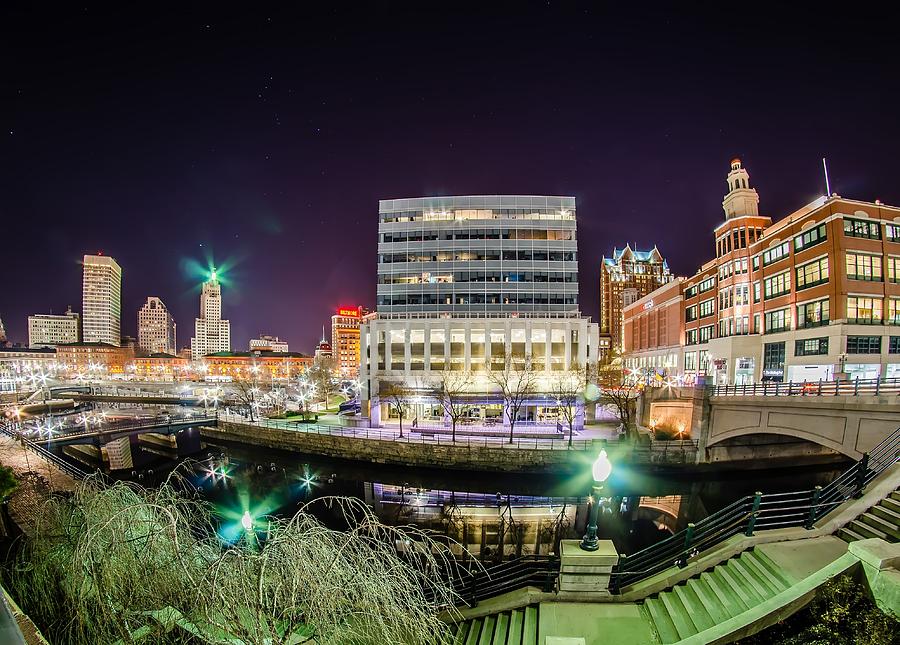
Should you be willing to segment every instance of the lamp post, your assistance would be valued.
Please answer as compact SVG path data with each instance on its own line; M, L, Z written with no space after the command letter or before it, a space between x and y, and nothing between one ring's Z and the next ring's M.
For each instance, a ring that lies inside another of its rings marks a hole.
M592 466L592 475L594 482L592 490L592 495L593 499L587 533L584 536L579 546L582 550L589 551L596 551L599 547L597 535L597 525L600 502L600 494L602 491L604 482L608 479L612 470L612 465L605 450L601 450L596 460Z

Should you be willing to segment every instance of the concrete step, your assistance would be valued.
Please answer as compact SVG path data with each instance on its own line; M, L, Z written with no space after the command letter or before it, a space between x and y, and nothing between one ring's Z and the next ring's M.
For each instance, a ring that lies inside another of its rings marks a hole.
M676 585L673 590L679 598L682 604L686 609L698 632L702 631L714 625L715 621L694 590L693 580L689 580L685 585Z
M478 645L478 639L479 639L484 618L474 618L469 625L469 629L465 643L465 645Z
M850 527L854 532L867 538L879 538L888 541L886 533L858 519L850 522Z
M665 592L658 595L666 611L672 620L680 639L684 639L697 633L698 631L691 619L688 612L679 599L673 592Z
M727 564L727 568L733 572L740 578L740 582L744 587L748 594L753 596L755 605L767 599L770 595L767 589L748 571L746 567L739 558L732 558Z
M738 595L730 587L728 582L714 570L710 572L705 572L700 576L707 584L718 599L724 611L733 617L745 611L747 607Z
M896 527L900 528L900 512L892 510L885 506L879 505L871 508L868 512L879 517Z
M524 622L524 609L520 608L512 611L510 617L509 623L507 645L521 645Z
M458 624L454 639L454 645L463 645L465 644L470 626L470 623L467 621Z
M720 623L732 617L723 602L712 589L709 585L707 578L702 576L691 579L689 582L700 601L716 624Z
M522 645L537 645L538 621L538 610L537 606L528 606L525 610L525 614L523 624L523 628Z
M673 622L661 600L658 598L647 598L644 603L644 607L652 622L661 643L666 644L676 643L680 638Z
M850 525L840 528L838 532L838 537L847 542L853 542L859 540L865 539L865 536L861 535L854 531Z
M890 494L890 498L896 501L900 502L900 490L895 490Z
M754 558L780 583L782 590L790 587L793 583L783 572L782 568L774 562L760 549L754 549L753 552Z
M713 571L713 574L720 576L722 583L720 587L728 588L738 600L745 610L755 606L758 602L758 597L745 587L737 574L726 565L717 566Z
M886 497L879 505L891 511L896 513L900 513L900 500L896 500L891 497Z
M885 541L892 542L897 542L900 537L900 528L889 521L870 512L862 514L857 520L883 533L887 536Z
M497 621L496 616L491 615L485 617L483 622L480 637L479 635L478 645L491 645L491 641L493 640L494 631Z
M748 570L766 589L770 597L775 595L785 588L781 581L771 574L751 550L741 554L739 558Z
M510 616L510 612L503 612L497 616L494 632L490 645L505 645L508 641L508 631Z

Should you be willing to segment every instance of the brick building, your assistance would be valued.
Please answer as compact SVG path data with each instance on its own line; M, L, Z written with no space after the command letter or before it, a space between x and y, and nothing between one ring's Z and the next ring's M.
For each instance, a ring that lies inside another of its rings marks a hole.
M638 374L654 373L691 379L702 377L719 385L760 381L812 381L845 378L900 378L900 208L842 198L836 194L818 199L777 222L758 214L758 197L740 160L734 159L728 177L729 191L723 202L725 221L714 230L716 255L693 275L657 290L624 309L626 366Z

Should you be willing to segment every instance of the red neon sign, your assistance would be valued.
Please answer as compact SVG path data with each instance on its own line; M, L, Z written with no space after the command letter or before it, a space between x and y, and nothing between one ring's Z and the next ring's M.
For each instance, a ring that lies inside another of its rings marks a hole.
M348 308L340 307L337 311L338 315L354 317L359 318L359 308Z

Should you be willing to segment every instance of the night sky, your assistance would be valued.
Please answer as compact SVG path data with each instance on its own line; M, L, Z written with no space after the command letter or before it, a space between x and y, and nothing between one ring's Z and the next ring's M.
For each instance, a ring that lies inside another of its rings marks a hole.
M160 296L176 316L179 346L189 345L198 304L199 266L213 259L231 266L223 304L237 350L260 331L283 336L295 350L310 351L338 304L375 304L377 200L381 198L489 193L573 195L578 201L582 311L597 319L599 257L626 242L659 247L676 274L689 274L713 255L712 228L720 221L729 159L741 156L761 197L761 212L778 219L825 192L820 157L828 156L833 189L846 197L900 204L896 159L900 137L900 78L894 21L887 14L852 15L861 2L831 13L823 3L796 9L796 16L750 3L710 4L689 15L681 2L677 10L629 16L616 9L544 3L457 7L453 12L384 3L322 11L329 3L293 3L296 8L248 11L191 8L175 13L84 7L60 12L45 4L32 13L6 3L0 13L0 218L3 245L0 314L12 340L27 342L26 315L81 307L81 255L100 249L123 266L123 334L136 335L136 312L148 295Z

